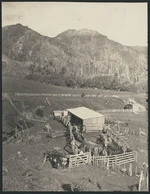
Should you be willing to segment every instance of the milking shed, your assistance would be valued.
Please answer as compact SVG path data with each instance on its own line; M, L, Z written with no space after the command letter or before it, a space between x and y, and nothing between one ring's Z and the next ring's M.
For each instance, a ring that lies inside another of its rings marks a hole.
M97 131L102 130L105 122L105 118L104 115L101 114L97 112L92 110L85 107L76 107L78 108L67 109L68 113L68 114L70 117L70 121L72 125L75 125L79 127L80 129L80 127L86 129L87 132L93 131Z

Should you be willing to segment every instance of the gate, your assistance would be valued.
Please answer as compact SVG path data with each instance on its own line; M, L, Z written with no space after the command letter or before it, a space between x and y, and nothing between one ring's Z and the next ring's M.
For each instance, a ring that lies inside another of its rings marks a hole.
M91 160L89 156L89 153L81 153L83 154L70 155L69 158L69 166L70 168L75 167L80 165L84 165L90 163L90 159Z

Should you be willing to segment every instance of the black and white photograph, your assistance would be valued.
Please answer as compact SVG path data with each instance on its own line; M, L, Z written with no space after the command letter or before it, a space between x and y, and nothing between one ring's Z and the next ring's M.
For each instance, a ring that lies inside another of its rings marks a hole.
M2 191L17 191L78 192L102 192L106 191L113 192L122 191L132 192L149 191L148 140L148 2L142 2L26 2L14 2L2 2L1 6L2 18L2 137Z

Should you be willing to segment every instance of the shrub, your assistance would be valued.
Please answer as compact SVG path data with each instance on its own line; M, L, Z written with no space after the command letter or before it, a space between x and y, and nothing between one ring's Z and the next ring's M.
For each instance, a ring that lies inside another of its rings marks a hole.
M39 107L36 111L36 115L40 117L43 117L43 109L42 111Z
M83 93L82 92L81 97L85 97L85 93Z
M76 81L72 78L71 77L67 77L65 81L65 84L69 87L75 87L76 85Z
M30 74L26 76L25 79L30 80L36 81L40 80L40 76L37 74Z

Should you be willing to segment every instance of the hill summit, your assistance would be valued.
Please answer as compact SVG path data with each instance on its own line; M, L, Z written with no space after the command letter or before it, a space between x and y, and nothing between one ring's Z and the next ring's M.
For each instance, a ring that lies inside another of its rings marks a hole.
M20 24L7 26L2 28L2 54L8 57L12 60L19 62L25 62L30 63L32 67L30 69L35 72L39 70L39 73L47 74L51 74L51 72L64 73L68 76L73 76L82 79L92 78L100 76L109 76L116 77L121 83L126 81L132 84L142 84L147 82L147 54L145 49L140 49L133 47L125 46L121 44L109 39L105 36L96 31L85 29L79 30L71 29L61 33L54 38L43 36L29 28Z

